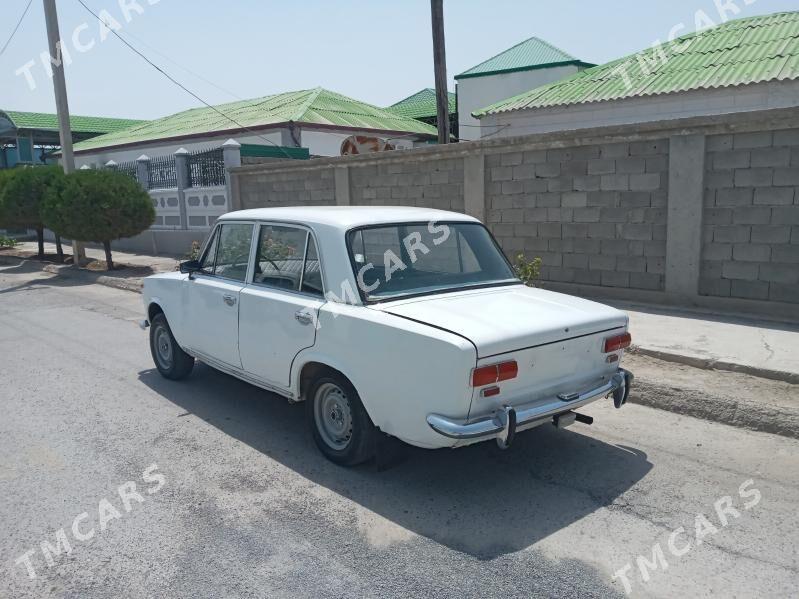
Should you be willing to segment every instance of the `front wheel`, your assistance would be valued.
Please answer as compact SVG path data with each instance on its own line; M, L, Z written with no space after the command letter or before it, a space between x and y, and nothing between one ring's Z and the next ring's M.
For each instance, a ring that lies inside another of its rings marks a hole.
M150 329L150 349L156 367L163 377L173 380L179 380L189 375L194 365L194 358L182 350L175 339L163 313L159 313L153 318Z
M344 377L332 372L316 379L311 386L306 401L306 416L316 445L327 458L340 465L353 466L368 460L374 455L376 429L363 406L355 389Z

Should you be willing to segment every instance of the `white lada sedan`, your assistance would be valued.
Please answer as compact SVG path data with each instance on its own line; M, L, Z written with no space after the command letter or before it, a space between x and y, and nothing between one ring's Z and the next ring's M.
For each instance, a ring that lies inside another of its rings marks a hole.
M590 424L591 418L573 411L591 402L611 396L617 408L626 402L632 375L618 366L630 339L627 316L614 308L563 294L527 287L519 280L489 231L478 220L460 213L405 207L291 207L237 211L220 217L198 260L181 263L180 271L147 277L143 292L153 360L161 375L174 380L188 376L196 358L219 370L294 401L305 401L308 426L319 449L334 462L352 466L373 456L378 435L386 434L423 448L455 447L490 439L507 448L516 433L548 422L565 427L576 420Z

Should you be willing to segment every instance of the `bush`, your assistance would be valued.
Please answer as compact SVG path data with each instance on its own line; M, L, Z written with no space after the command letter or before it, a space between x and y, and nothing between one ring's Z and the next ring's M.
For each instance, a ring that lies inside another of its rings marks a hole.
M541 258L537 257L532 260L527 260L524 254L520 253L517 256L513 265L516 275L528 286L533 287L537 285L537 281L540 275L540 270L542 262Z
M13 248L17 244L16 240L5 235L0 234L0 249L5 248Z
M102 243L105 251L108 270L114 269L110 244L112 240L134 236L149 228L155 220L155 213L151 199L138 183L122 173L111 171L80 170L64 177L62 185L47 195L43 208L44 225L62 235L73 239Z
M45 196L52 190L60 185L61 180L65 177L59 166L42 166L40 167L24 167L12 169L6 172L0 185L0 222L4 228L17 227L35 229L37 233L39 259L44 257L44 246L42 208ZM57 246L59 257L63 256L59 238Z

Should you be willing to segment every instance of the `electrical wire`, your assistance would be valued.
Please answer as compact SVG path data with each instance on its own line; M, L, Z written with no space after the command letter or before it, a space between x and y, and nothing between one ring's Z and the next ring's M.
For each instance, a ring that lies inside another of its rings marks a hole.
M33 0L29 0L23 12L8 39L0 50L0 56L2 56L13 39L23 21L29 10Z
M134 39L142 45L189 74L222 92L238 100L244 100L246 99L217 84L176 61L158 50L140 38L127 31L123 33L129 37Z
M99 22L103 24L127 47L174 84L190 95L205 106L245 131L249 132L261 139L276 147L288 158L293 157L281 146L240 123L203 99L178 81L163 69L152 61L129 42L121 36L113 29L98 15L87 6L83 0L77 0L83 7L87 11L95 17Z

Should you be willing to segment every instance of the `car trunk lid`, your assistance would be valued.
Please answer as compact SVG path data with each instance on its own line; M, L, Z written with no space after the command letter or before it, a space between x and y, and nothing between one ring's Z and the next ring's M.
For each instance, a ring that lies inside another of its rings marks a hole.
M419 297L372 305L373 308L449 331L469 339L475 346L480 359L580 338L625 327L628 320L623 312L608 306L576 297L521 285L513 285Z

